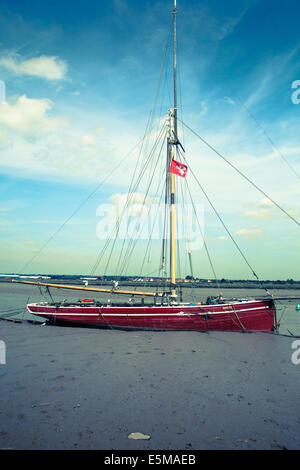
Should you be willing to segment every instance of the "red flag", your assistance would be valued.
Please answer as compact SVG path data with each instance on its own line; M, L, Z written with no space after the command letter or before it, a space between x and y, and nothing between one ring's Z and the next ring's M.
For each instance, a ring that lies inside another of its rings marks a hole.
M173 159L172 159L170 167L170 172L174 174L178 175L182 177L185 177L187 172L188 167L185 165Z

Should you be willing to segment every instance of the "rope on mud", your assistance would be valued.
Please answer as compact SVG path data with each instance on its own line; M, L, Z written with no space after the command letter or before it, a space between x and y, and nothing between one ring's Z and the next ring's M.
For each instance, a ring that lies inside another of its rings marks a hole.
M30 297L28 297L27 301L24 307L22 317L22 321L24 318L24 317L28 303L29 303Z
M292 338L300 338L300 336L294 335L287 327L287 331L288 330L290 334L289 335L287 334L279 333L275 333L279 336L280 336Z
M99 313L100 315L103 320L108 327L112 330L113 330L113 328L110 324L104 317L102 313L102 309L100 306Z
M279 303L283 308L282 314L281 314L280 318L277 323L279 328L281 324L281 322L283 322L286 329L289 333L289 335L277 332L278 335L281 336L296 338L300 338L300 336L295 335L290 331L285 322L283 318L283 317L286 312L287 307L286 305L282 305L283 304L279 301Z
M243 333L247 332L246 331L246 330L238 316L234 306L232 303L232 308L239 323L242 329Z

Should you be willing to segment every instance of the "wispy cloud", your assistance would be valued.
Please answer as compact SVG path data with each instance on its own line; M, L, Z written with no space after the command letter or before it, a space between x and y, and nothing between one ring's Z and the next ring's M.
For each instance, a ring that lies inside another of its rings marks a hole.
M196 16L194 10L190 9L182 12L184 18L184 22L195 28L201 28L202 33L206 40L213 41L221 41L231 34L247 13L259 0L250 0L247 2L239 2L239 5L235 9L231 9L229 4L225 15L223 14L219 16L217 12L217 8L213 9L209 3L205 4L204 2L198 6Z
M268 219L272 218L272 213L269 209L263 208L260 209L248 211L243 214L243 216L248 217L259 218L264 219Z
M292 73L293 70L297 70L297 65L295 59L300 48L300 44L298 44L288 51L283 52L271 57L270 58L253 69L251 80L250 80L248 85L251 83L255 85L246 100L245 105L250 108L258 104L262 101L267 99L267 97L274 93L274 82L276 86L285 81L288 74Z
M280 212L276 206L272 202L272 201L267 198L263 198L256 206L255 208L247 211L242 214L242 216L257 219L268 220L281 218L286 216L281 212ZM300 213L299 209L295 207L290 208L285 210L291 217L298 218Z
M7 69L15 75L20 76L27 75L25 76L37 77L52 81L65 80L68 68L66 62L62 60L55 56L49 56L43 55L26 60L22 59L19 55L15 55L8 58L2 58L0 61L0 67L3 67Z
M228 104L233 106L237 104L236 103L232 98L228 96L224 96L223 98L220 98L216 100L216 104L218 105L219 104L224 104L222 103Z
M25 205L24 201L18 200L7 200L9 201L4 201L0 203L0 214L2 213L6 213L17 210L17 209L24 208Z
M257 227L252 227L254 228L247 229L243 228L236 231L236 236L239 236L244 237L248 239L254 239L263 237L265 235L263 231L259 228Z
M7 134L2 140L0 134L1 155L0 166L13 175L29 176L33 179L47 179L59 181L66 177L74 182L94 181L98 182L110 173L113 167L122 160L132 145L130 138L125 136L121 138L122 132L116 131L117 135L108 133L102 126L87 128L82 121L75 129L66 117L53 117L48 114L54 105L50 100L29 99L25 96L19 98L14 105L7 104L4 108L0 108L0 125L6 126ZM111 179L112 183L127 185L124 175L124 164L121 170L115 173ZM128 157L128 161L135 159L136 154ZM113 128L120 129L123 125L117 124Z
M218 236L214 238L213 239L213 240L218 241L220 242L229 240L229 237L227 236Z

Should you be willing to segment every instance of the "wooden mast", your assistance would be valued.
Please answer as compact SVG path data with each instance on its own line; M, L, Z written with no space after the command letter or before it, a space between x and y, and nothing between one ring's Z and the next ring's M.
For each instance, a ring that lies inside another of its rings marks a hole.
M173 12L174 22L174 51L173 58L174 80L174 108L169 111L170 120L168 146L168 156L170 164L174 157L174 148L176 148L178 142L177 135L177 24L176 20L177 10L176 0L174 0L174 8ZM175 177L172 172L170 175L170 265L171 287L171 296L175 298L176 296L176 260L175 237Z
M177 4L177 0L174 0L174 9L173 13L174 19L174 55L173 59L174 77L174 127L175 137L177 141Z

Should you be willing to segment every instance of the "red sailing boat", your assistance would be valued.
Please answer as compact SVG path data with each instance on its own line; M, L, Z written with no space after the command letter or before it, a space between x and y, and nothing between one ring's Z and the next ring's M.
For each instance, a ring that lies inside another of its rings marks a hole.
M54 322L66 322L111 328L169 330L213 331L272 331L276 328L275 319L275 308L274 303L271 299L259 301L235 301L213 305L209 305L176 303L167 305L159 305L155 304L147 306L139 305L132 306L124 305L104 305L93 301L86 305L82 302L71 304L30 304L26 307L31 314L43 317Z
M92 286L79 286L23 281L21 283L44 287L48 290L52 288L77 290L87 292L117 294L118 298L124 295L142 299L138 302L132 303L130 298L128 302L102 302L98 300L89 299L76 302L54 302L32 303L27 306L28 311L32 314L54 322L63 322L73 324L83 324L108 328L209 331L213 330L226 331L272 331L277 328L275 304L272 298L245 300L224 300L220 297L201 303L194 303L179 301L176 280L176 259L175 230L176 226L175 178L187 178L189 171L188 165L180 161L179 150L184 150L178 138L177 127L177 114L176 37L176 23L177 13L176 0L174 0L173 22L174 32L173 70L174 74L174 103L168 114L167 152L165 184L165 201L169 220L168 225L170 257L170 282L167 290L162 292L138 291L129 291L118 288L112 289L99 288ZM144 301L151 298L150 302Z

